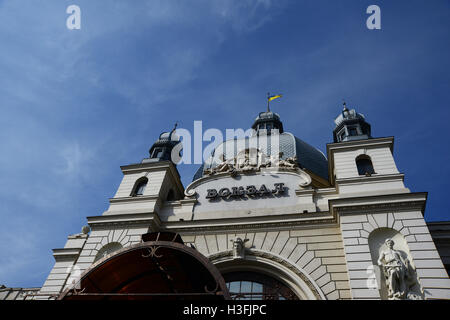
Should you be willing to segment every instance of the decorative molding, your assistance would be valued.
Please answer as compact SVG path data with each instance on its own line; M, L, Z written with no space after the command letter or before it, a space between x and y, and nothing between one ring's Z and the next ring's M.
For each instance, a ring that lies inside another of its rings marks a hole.
M99 216L87 217L88 223L92 230L97 230L102 228L115 227L120 226L120 227L143 226L157 228L161 227L161 221L156 213L137 213L133 214L115 214Z
M225 231L248 230L255 231L253 230L273 229L275 228L280 231L291 230L296 227L302 227L321 226L324 224L335 226L337 226L337 216L330 216L328 212L324 212L322 218L310 219L299 218L287 219L284 221L278 221L274 222L268 221L243 223L243 218L233 219L237 222L227 221L229 222L223 221L226 219L221 219L214 221L209 220L205 221L200 220L194 221L189 221L189 223L176 221L164 223L162 228L173 232L187 233L196 232L201 232L207 234L216 233ZM317 216L317 214L306 214L300 213L296 215L309 216L313 215ZM220 221L221 225L215 225L212 223ZM200 226L193 223L204 224ZM275 218L279 220L279 216Z
M424 213L425 206L427 197L427 193L402 193L400 194L394 194L374 196L356 197L349 198L331 199L329 201L330 212L341 214L352 214L373 213L412 210L419 210Z
M55 261L68 260L74 260L78 258L80 254L82 249L80 248L62 248L60 249L53 249L53 255L55 259Z
M160 199L159 195L140 195L138 196L131 196L114 198L110 198L109 201L111 203L133 202L140 202L157 201Z
M398 173L400 174L379 174L375 173L370 176L361 176L349 178L344 178L336 179L336 184L350 184L354 183L358 184L363 183L373 183L379 181L384 181L397 180L404 181L404 174Z

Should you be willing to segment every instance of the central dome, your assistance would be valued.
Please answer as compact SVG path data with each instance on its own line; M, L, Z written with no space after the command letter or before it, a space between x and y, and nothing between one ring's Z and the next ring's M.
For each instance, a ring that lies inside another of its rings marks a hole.
M210 171L218 166L225 160L231 159L236 157L246 149L256 149L267 157L277 156L276 152L281 152L281 159L296 157L299 167L323 179L328 180L328 162L326 156L319 150L288 132L283 132L283 126L278 114L271 112L261 112L252 126L253 132L252 136L239 139L234 139L223 142L216 147L209 158L203 163L194 176L193 180L197 180L203 176L205 170ZM275 143L279 145L279 148L276 147Z

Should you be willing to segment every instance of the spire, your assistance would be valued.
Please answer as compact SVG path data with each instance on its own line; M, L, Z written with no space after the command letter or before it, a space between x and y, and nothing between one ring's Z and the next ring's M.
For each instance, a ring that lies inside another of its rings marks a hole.
M345 100L343 98L343 112L348 112L349 111L346 104Z
M365 121L364 115L358 113L353 109L349 110L344 99L343 102L343 108L341 113L335 120L336 127L333 131L334 142L341 142L346 141L367 139L371 138L371 128L370 124Z

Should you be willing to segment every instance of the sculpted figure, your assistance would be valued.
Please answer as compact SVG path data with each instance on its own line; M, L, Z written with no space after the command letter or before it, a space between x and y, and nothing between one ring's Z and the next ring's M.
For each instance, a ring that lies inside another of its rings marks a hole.
M244 155L244 158L242 162L239 167L239 168L242 172L246 172L253 171L257 169L257 163L254 162L256 161L251 161L249 152L247 150Z
M278 156L272 155L266 160L266 162L265 166L268 167L278 167L282 156L283 156L283 152L279 152Z
M233 244L233 256L236 260L236 258L242 258L242 260L245 256L245 245L244 247L245 242L249 241L249 239L245 239L243 240L239 237L234 240L230 240Z
M213 171L215 172L213 173L228 172L235 173L235 166L234 168L235 159L233 158L226 160L224 155L221 156L221 161L222 161Z
M298 157L294 156L292 157L287 158L284 160L280 160L280 166L286 167L289 168L294 168L298 167L297 158Z
M395 242L389 238L385 241L387 248L379 254L378 264L385 275L388 292L388 298L391 300L396 300L409 298L408 291L409 287L408 283L411 279L414 271L408 259L402 257L401 252L393 248Z

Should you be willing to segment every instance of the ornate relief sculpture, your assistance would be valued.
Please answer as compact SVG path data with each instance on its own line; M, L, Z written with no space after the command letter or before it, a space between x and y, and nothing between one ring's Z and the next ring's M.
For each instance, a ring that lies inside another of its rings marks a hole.
M280 158L279 165L280 167L291 168L293 169L298 167L297 157L295 156L291 157L289 157L284 160L281 160Z
M283 152L281 152L276 156L272 156L268 157L258 150L245 149L235 157L225 160L223 153L220 157L220 163L214 168L204 168L204 175L213 175L219 173L225 173L229 172L232 176L236 176L239 173L246 173L258 171L262 168L279 168L295 170L299 167L296 156L285 158L287 159L282 160Z
M273 156L267 157L265 162L264 165L261 166L265 167L277 167L279 166L279 162L283 154L283 152L281 152L277 155L279 156Z
M243 240L239 237L238 237L234 240L230 240L233 244L233 258L236 259L244 259L245 257L245 242L249 241L249 239L245 239Z
M403 258L402 253L398 250L393 249L395 242L389 238L385 240L386 247L388 248L380 252L378 263L385 277L389 300L414 299L414 300L422 298L413 292L409 292L409 289L416 283L415 276L415 271L407 258Z
M298 168L298 164L296 156L286 158L285 160L281 159L284 153L280 152L277 156L272 156L266 160L266 162L260 167L269 167L273 168L276 167L280 167L294 169Z
M224 155L222 155L221 158L222 163L219 164L214 170L214 172L218 173L223 172L232 172L236 170L235 167L235 159L233 158L226 160Z

